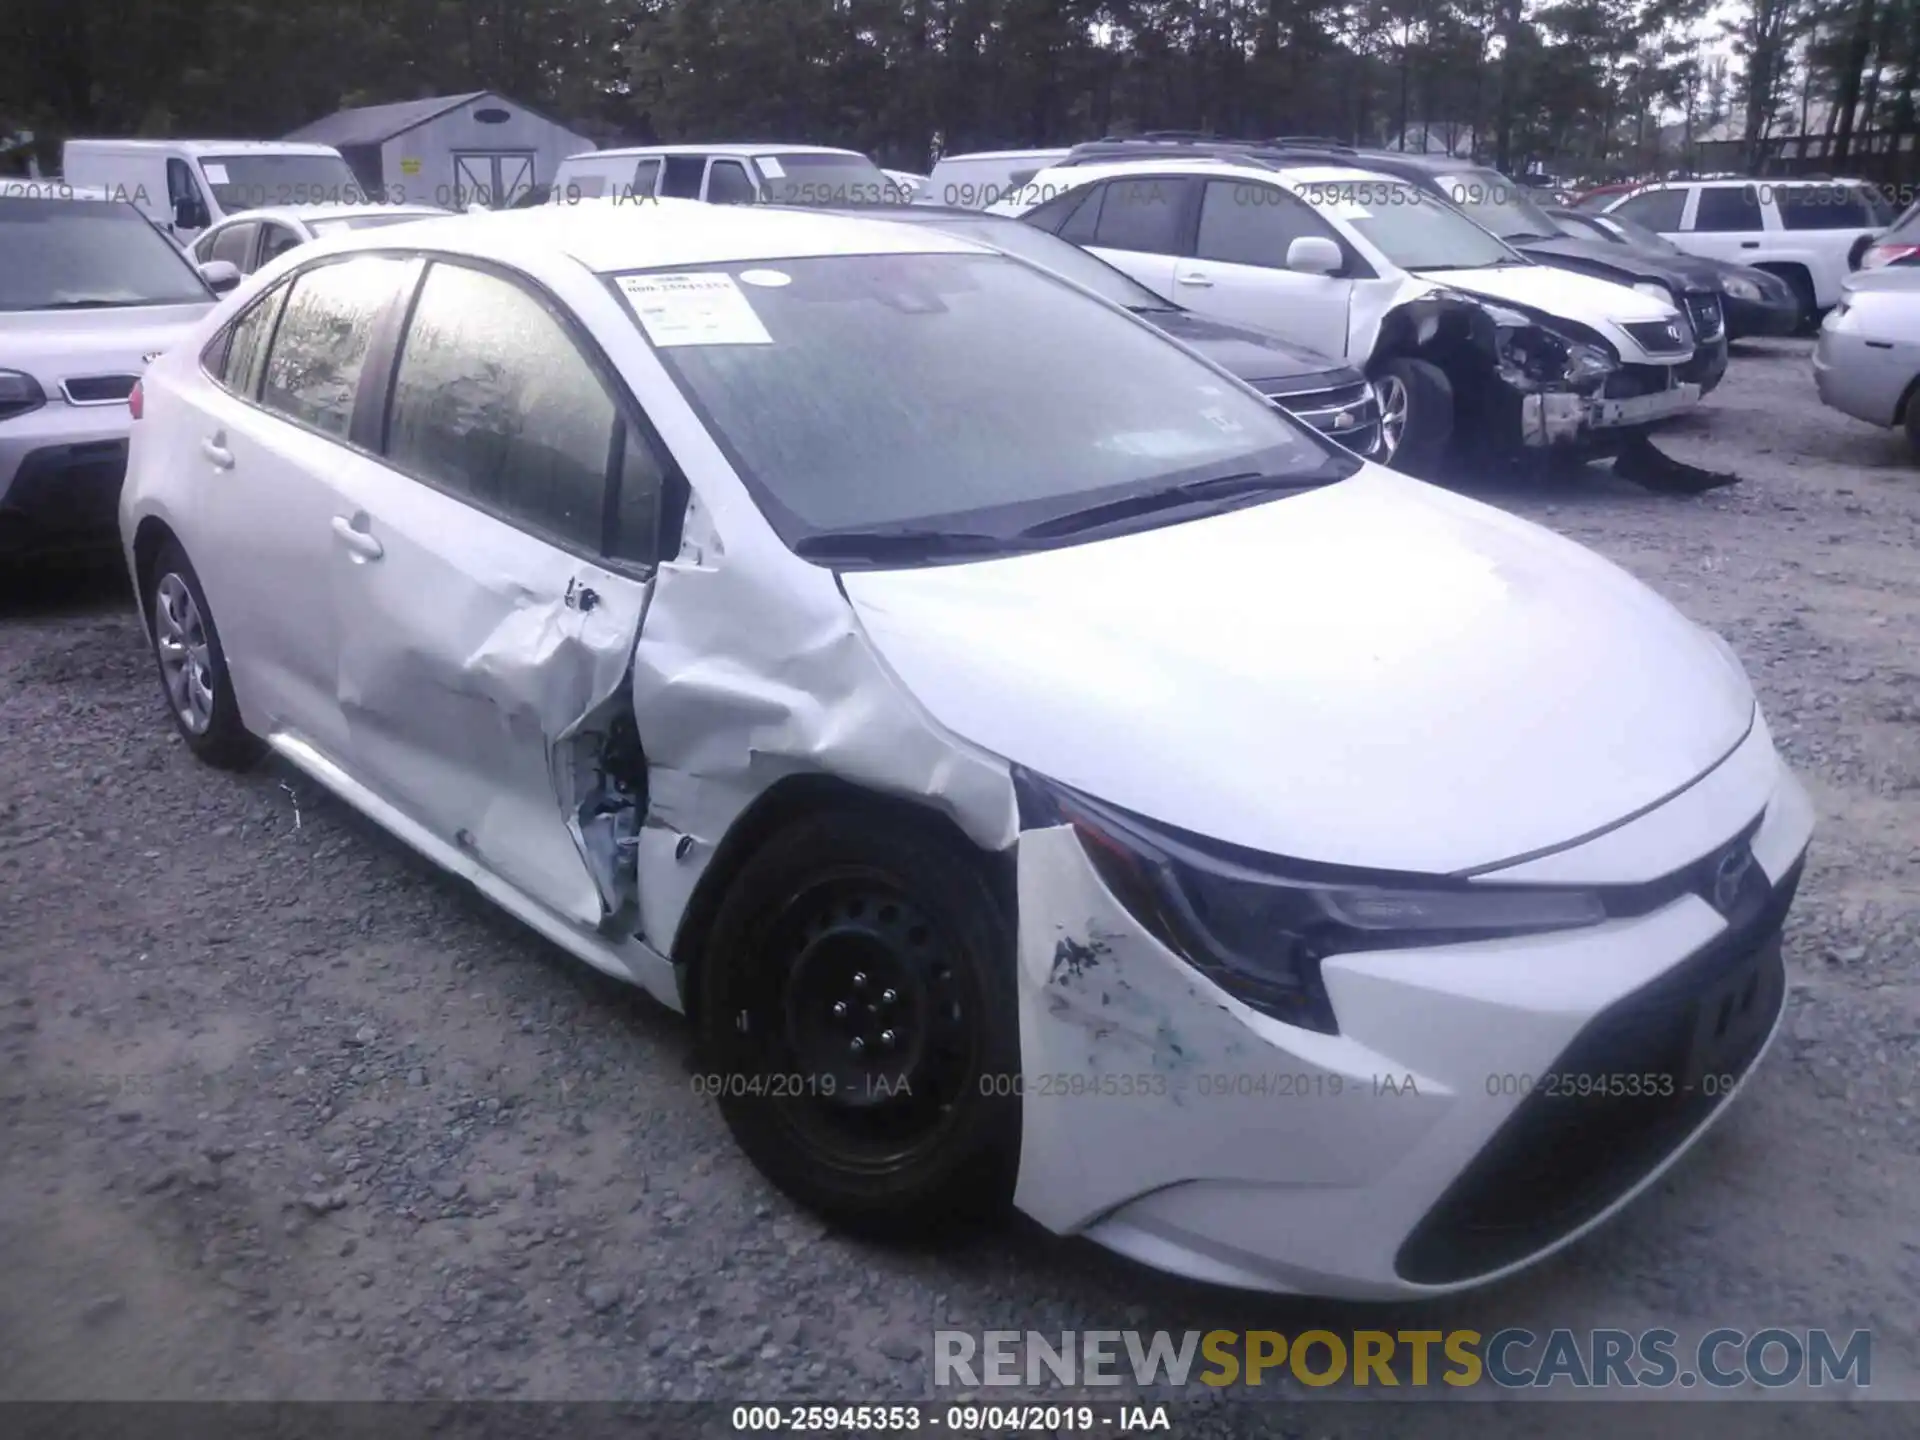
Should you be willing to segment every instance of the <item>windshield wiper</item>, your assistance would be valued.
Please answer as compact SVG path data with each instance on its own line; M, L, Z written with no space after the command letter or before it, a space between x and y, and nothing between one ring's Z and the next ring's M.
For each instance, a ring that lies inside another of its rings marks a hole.
M922 527L829 530L804 537L793 544L793 551L804 558L827 560L907 560L956 555L976 555L1012 552L1024 548L1018 539L977 532L956 531Z
M1345 472L1331 475L1324 467L1294 475L1277 475L1252 471L1189 481L1171 487L1099 503L1043 520L1018 532L1018 539L1041 540L1082 532L1110 522L1175 508L1256 494L1307 490L1345 477Z
M49 310L95 309L104 308L125 308L140 305L140 301L115 300L96 298L82 298L57 301L35 308Z
M1546 234L1527 231L1522 231L1504 235L1499 237L1509 242L1520 242L1544 240L1567 237L1551 234Z

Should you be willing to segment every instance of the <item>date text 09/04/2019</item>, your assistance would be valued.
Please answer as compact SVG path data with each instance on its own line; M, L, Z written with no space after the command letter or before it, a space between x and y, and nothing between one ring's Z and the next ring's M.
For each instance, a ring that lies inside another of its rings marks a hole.
M1417 1097L1423 1094L1423 1081L1412 1073L1347 1076L1331 1072L1145 1071L1136 1073L1093 1072L982 1072L975 1081L982 1096L1045 1099L1072 1098L1164 1098L1314 1100ZM1488 1073L1484 1089L1489 1096L1568 1099L1596 1097L1655 1100L1698 1094L1714 1100L1730 1095L1739 1083L1739 1075L1711 1073L1688 1077L1662 1072L1555 1072L1547 1073ZM699 1073L690 1078L694 1092L719 1098L788 1099L874 1099L912 1094L912 1080L904 1071L844 1078L831 1073Z
M1171 1430L1168 1407L1162 1404L961 1404L910 1403L869 1405L743 1405L732 1407L731 1426L737 1432L824 1433L893 1433L929 1430L966 1434L998 1432L1089 1432L1130 1433Z

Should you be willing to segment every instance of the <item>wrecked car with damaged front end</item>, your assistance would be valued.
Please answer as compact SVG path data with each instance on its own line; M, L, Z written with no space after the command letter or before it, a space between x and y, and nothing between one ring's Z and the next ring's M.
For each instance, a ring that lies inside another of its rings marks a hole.
M1019 1208L1046 1227L1201 1280L1365 1298L1452 1291L1531 1264L1629 1203L1722 1113L1775 1034L1785 989L1779 938L1811 830L1811 802L1781 762L1734 652L1609 562L1536 525L1363 461L1119 305L964 237L869 219L673 201L532 208L321 239L271 262L144 375L120 530L171 721L193 755L239 769L269 751L574 955L689 1015L706 1087L743 1151L788 1195L850 1229L901 1235ZM1484 1079L1575 1069L1715 1078L1577 1116Z
M1255 155L1168 155L1133 160L1070 162L1042 172L997 208L1085 246L1145 284L1206 315L1270 328L1291 340L1364 369L1377 391L1384 428L1402 431L1393 467L1420 474L1451 454L1498 461L1544 448L1598 456L1619 450L1659 422L1699 404L1701 384L1684 378L1696 354L1693 327L1666 299L1599 278L1536 263L1421 186L1343 164L1265 162Z

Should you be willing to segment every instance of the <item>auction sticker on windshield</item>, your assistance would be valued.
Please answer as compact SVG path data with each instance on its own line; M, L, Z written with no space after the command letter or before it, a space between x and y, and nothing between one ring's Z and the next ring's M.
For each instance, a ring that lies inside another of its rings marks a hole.
M230 183L229 175L225 166L218 162L205 162L203 166L204 172L209 183L215 185L224 185Z
M731 275L722 274L686 273L621 276L618 283L650 341L657 346L772 344L772 338Z

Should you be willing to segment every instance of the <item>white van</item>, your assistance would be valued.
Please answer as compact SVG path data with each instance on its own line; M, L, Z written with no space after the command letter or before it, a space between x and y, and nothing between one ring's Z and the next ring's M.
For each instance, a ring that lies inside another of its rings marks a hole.
M132 202L184 246L207 227L240 211L275 205L355 203L384 197L368 194L337 149L327 145L272 141L203 140L72 139L63 148L63 180L72 185L105 188Z
M607 197L628 199L675 198L721 203L766 203L834 206L903 204L908 194L867 156L855 151L822 146L767 144L684 144L608 149L569 156L557 167L549 199L555 202Z

